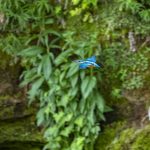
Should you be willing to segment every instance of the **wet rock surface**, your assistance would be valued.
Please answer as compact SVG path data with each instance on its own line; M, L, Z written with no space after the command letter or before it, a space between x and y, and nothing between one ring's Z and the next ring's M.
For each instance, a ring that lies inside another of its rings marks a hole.
M35 106L28 107L27 105L27 101L24 93L24 89L20 89L19 86L20 67L16 65L10 66L9 56L2 54L0 57L2 57L0 61L0 150L39 150L43 148L44 142L41 131L37 128L36 123L35 116L36 110Z

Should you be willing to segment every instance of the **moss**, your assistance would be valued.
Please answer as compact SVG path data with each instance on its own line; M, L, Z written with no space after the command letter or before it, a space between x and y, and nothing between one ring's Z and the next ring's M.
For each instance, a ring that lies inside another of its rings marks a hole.
M34 118L30 117L31 118L26 118L20 119L13 121L15 120L10 120L10 122L6 121L8 122L1 122L0 125L0 143L11 141L18 141L23 142L28 141L37 142L37 141L41 142L42 141L43 143L44 139L42 137L42 133L39 131L37 129L35 125Z
M10 119L14 117L14 113L13 112L14 108L12 106L7 108L6 108L0 112L0 119L5 120L6 119Z
M120 133L120 137L112 142L112 144L110 144L109 149L110 150L126 150L130 149L137 150L149 150L150 146L150 126L147 126L142 129L129 128Z
M4 100L6 100L10 98L10 95L0 95L0 102Z
M142 129L138 129L133 127L131 129L130 127L125 129L124 130L125 124L125 122L116 122L118 123L114 123L110 126L107 126L104 130L99 136L96 143L95 150L130 150L128 149L135 150L149 150L150 146L150 125L148 125Z
M107 125L104 130L105 131L101 132L96 142L95 146L95 150L105 150L107 147L113 140L121 129L125 126L126 122L122 121L123 122L117 122L110 124L112 125Z
M35 118L31 116L29 117L30 116L18 119L14 119L2 121L0 123L0 149L7 150L27 150L25 149L32 150L38 150L42 149L43 145L45 144L45 140L43 138L41 131L38 130L35 124Z
M25 149L32 150L38 150L42 149L43 145L44 145L45 141L43 138L41 131L38 130L35 124L35 117L33 117L33 115L35 112L36 108L34 107L27 108L25 103L19 99L15 95L14 97L7 95L1 95L0 98L0 105L1 109L0 114L0 149L7 150L27 150Z
M0 69L6 69L8 64L10 61L11 58L12 60L12 57L1 51L0 52Z
M150 148L150 125L144 128L144 129L139 132L138 133L136 136L134 141L132 142L131 149L138 150L149 150Z
M0 149L7 150L41 150L43 146L43 144L42 143L34 142L36 143L28 142L6 142L2 144L0 144Z
M127 129L126 129L120 133L120 136L115 138L112 142L108 148L108 150L113 150L111 149L116 150L126 150L130 149L130 143L129 145L131 138L132 140L132 136L134 135L135 130L133 128L129 128Z

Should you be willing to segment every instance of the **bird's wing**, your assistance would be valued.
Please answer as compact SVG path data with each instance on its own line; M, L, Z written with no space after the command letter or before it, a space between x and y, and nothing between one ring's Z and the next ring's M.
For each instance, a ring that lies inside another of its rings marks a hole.
M86 59L87 61L96 62L96 56L92 56L92 57Z
M86 63L83 63L79 65L79 68L81 69L85 69L90 65Z

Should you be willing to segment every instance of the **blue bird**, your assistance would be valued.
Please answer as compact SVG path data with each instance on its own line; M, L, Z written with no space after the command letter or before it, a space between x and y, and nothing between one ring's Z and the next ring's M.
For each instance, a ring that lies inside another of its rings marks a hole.
M100 67L96 62L96 57L94 56L91 57L84 60L75 60L74 62L78 63L79 65L80 70L81 69L92 68L100 68Z

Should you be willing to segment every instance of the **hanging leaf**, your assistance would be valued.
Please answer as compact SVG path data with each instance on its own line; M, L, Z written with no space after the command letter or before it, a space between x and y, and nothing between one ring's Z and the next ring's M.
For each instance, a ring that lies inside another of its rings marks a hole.
M22 75L23 75L23 77L20 77L24 79L19 86L21 87L25 86L30 83L34 80L40 76L36 73L36 69L34 68L29 71L24 71Z
M76 97L78 94L77 93L79 90L77 86L74 87L69 90L69 95L72 97Z
M89 121L89 123L93 126L95 123L95 119L94 112L95 108L94 97L93 98L93 102L91 106L90 104L90 109L89 109L87 117Z
M110 112L114 110L110 107L105 105L104 110L104 112Z
M97 106L99 111L102 113L104 112L105 105L103 97L101 95L97 93L93 94L95 95L96 103Z
M81 91L84 98L86 99L92 91L96 84L96 78L94 77L89 77L87 76L82 82L81 87Z
M43 125L41 124L45 121L44 112L44 108L41 108L38 112L36 116L37 118L37 126Z
M103 112L102 114L101 112L97 115L101 117L99 118L104 121L106 121L105 116L104 117Z
M67 74L67 77L71 77L73 75L77 72L79 71L79 67L76 63L72 63L70 66L70 68Z
M32 99L29 101L32 101L35 97L37 94L37 92L40 87L44 81L44 79L42 77L38 79L32 84L31 90L27 93L29 94L29 98Z

